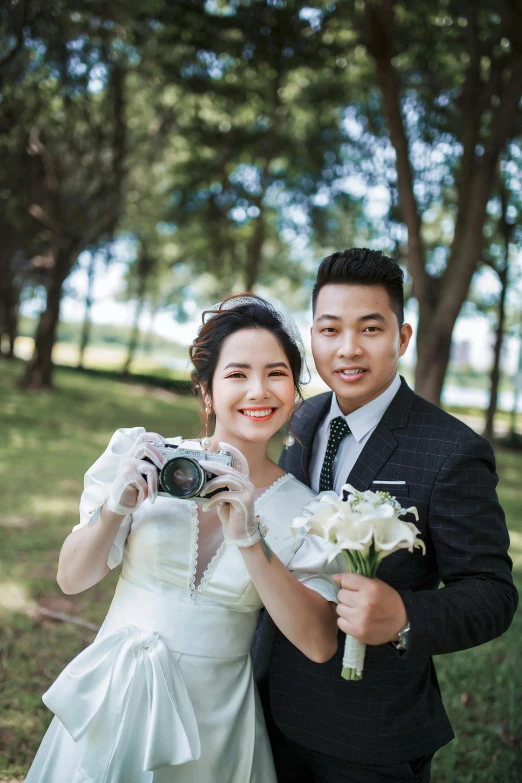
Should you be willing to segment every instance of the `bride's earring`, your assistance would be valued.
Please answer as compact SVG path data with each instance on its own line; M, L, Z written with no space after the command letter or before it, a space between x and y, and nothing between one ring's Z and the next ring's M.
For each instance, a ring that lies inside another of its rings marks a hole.
M287 450L292 446L294 445L295 441L295 440L294 436L289 433L288 434L284 436L283 441L286 451Z
M212 407L210 403L206 403L204 408L205 412L205 436L201 440L201 445L204 451L206 451L210 448L211 444L211 440L209 436L208 429L208 417L212 411Z
M283 438L283 444L286 451L295 444L295 437L291 433L291 423L293 415L297 408L298 404L298 400L296 400L294 408L289 417L287 422L287 426L288 430L286 435Z

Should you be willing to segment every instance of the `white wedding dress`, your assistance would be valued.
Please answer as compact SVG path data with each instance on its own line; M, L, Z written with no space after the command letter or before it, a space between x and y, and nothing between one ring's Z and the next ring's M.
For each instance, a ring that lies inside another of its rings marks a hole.
M276 779L261 707L253 680L250 652L261 602L238 548L226 547L217 515L198 513L197 503L160 497L153 506L148 500L133 514L125 518L113 544L107 563L113 568L123 561L122 573L111 606L95 641L72 661L42 698L55 715L26 778L26 783L276 783ZM331 601L336 601L337 586L325 572L328 546L315 536L298 537L290 528L292 521L315 495L288 473L265 490L257 499L256 511L268 527L266 542L299 580ZM120 459L144 428L118 429L105 452L86 473L78 527L96 524Z

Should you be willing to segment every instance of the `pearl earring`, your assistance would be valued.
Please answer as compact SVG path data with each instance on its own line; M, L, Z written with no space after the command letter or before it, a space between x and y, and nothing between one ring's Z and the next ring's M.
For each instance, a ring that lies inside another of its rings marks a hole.
M293 446L295 442L295 438L289 433L283 437L283 443L284 445L286 450L292 446Z
M208 418L212 411L212 406L210 402L206 403L204 408L205 414L205 435L200 441L202 449L207 452L211 445L211 439L209 436L209 423Z

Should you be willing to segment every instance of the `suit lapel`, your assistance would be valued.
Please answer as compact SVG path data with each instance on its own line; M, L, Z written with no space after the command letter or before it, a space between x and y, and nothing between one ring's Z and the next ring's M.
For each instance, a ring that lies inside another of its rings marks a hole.
M406 427L414 399L414 394L402 378L401 386L379 423L361 452L347 479L346 483L352 484L356 489L363 491L370 488L373 481L394 452L398 443L393 431Z
M298 410L292 421L292 428L298 441L291 449L291 460L287 463L289 471L300 481L309 485L309 470L314 438L319 425L327 413L331 405L332 393L328 392L307 400L304 407Z
M373 481L395 450L397 446L397 441L392 432L381 421L369 439L355 463L348 477L346 482L352 485L358 490L363 491L370 488Z

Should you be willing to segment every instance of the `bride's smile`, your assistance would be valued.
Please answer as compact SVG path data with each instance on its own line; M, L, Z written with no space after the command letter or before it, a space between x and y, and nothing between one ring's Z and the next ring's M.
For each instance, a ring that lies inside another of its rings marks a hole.
M239 412L246 416L250 418L257 419L265 419L272 416L278 408L273 408L250 408L240 409Z

